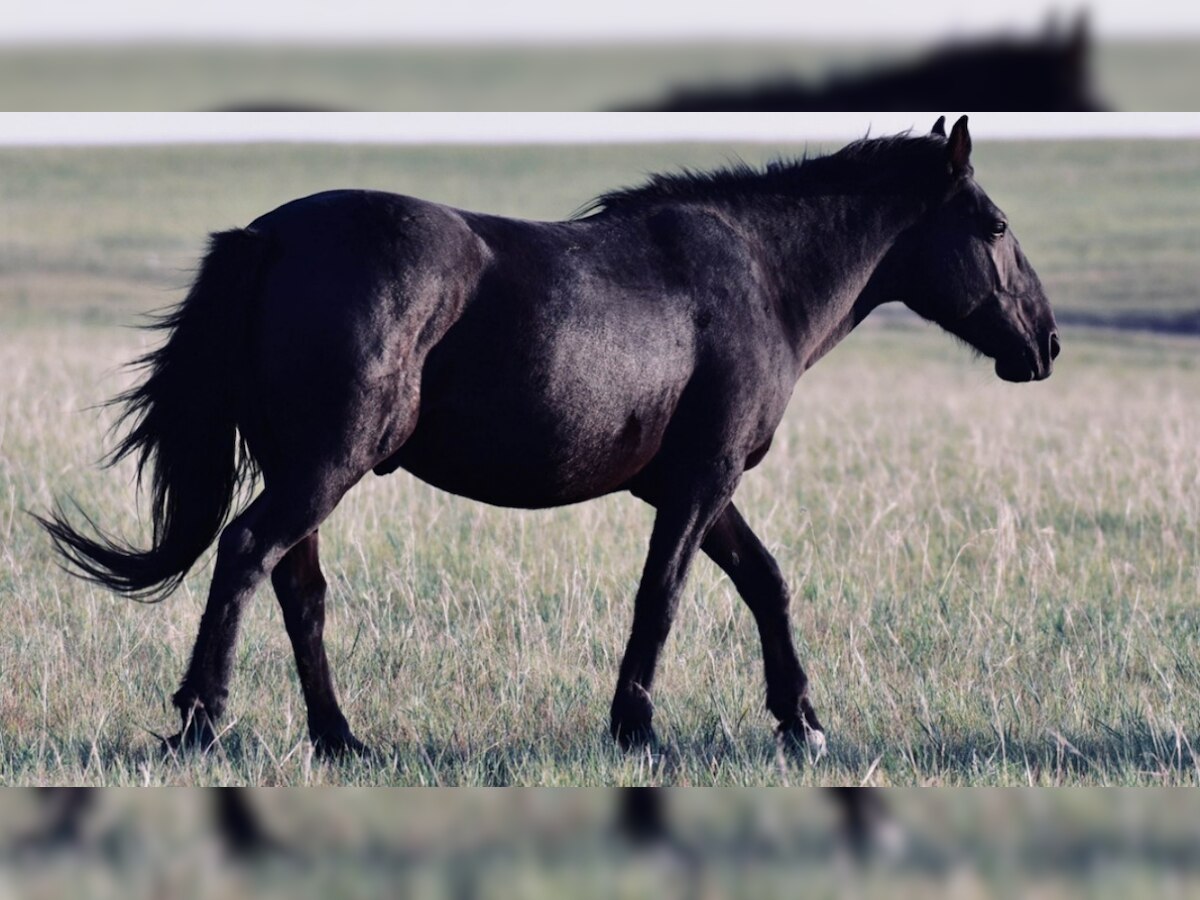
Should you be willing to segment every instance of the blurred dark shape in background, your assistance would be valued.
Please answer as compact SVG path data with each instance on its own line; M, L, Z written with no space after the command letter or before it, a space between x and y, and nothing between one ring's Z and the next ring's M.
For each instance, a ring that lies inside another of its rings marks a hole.
M51 852L79 844L86 813L95 798L94 789L88 788L37 788L45 807L45 820L17 840L18 852Z
M665 850L676 855L680 862L694 867L703 849L680 841L677 830L671 827L670 792L667 788L618 788L617 830L633 847L649 850ZM888 849L888 832L892 824L882 790L859 787L822 788L822 792L837 808L841 820L834 829L842 844L858 865L865 865L876 849Z
M261 111L573 111L606 109L760 111L806 110L879 111L958 108L982 111L1127 110L1192 110L1200 65L1200 39L1186 27L1173 32L1159 10L1158 32L1127 32L1108 24L1094 41L1086 16L1035 33L1034 23L1005 37L975 28L946 43L944 30L888 32L874 22L869 33L831 37L784 31L779 37L723 40L655 34L629 40L576 38L554 41L535 37L436 42L367 35L354 42L297 41L192 39L186 36L66 42L0 40L0 108L12 111L220 110ZM1096 3L1101 27L1111 21Z
M19 837L16 843L17 853L51 853L76 847L80 844L89 812L94 808L102 793L102 789L82 787L35 788L42 800L44 820ZM281 845L267 834L252 808L245 788L212 788L205 792L211 803L217 835L230 858L246 860L260 858L271 851L283 849Z
M213 109L212 112L277 112L294 113L317 112L336 112L344 110L330 106L323 106L313 103L306 103L285 98L281 99L260 98L231 104Z
M828 789L834 800L840 807L843 818L841 828L846 845L859 863L865 863L876 844L882 842L884 833L891 823L884 795L880 790L860 787L837 787Z
M1030 39L1005 36L963 43L949 43L913 61L870 69L858 74L836 73L817 85L783 73L750 83L680 86L661 100L626 108L631 111L686 112L886 111L968 108L984 111L1102 111L1106 106L1095 97L1091 72L1091 38L1086 14L1080 14L1072 27L1063 32L1052 18L1044 34Z
M1169 887L1186 897L1200 887L1200 834L1196 792L1150 789L1122 790L738 789L412 789L210 789L7 791L0 798L0 896L214 896L236 900L268 888L282 896L388 896L527 897L693 896L791 896L799 883L807 893L825 893L853 880L865 896L991 896L994 889L1046 897L1077 896L1080 887L1104 887L1106 896L1143 896ZM904 836L904 847L890 854L849 854L836 825L849 808L864 820L877 817L883 799ZM59 803L60 843L13 855L13 834L28 833L30 821ZM270 834L289 852L246 855L237 846L245 822L224 819L223 805L237 820L253 808L252 835ZM214 805L222 828L211 827ZM77 810L90 808L84 823ZM74 818L60 811L75 806Z
M618 829L633 843L640 845L652 845L666 840L669 832L662 788L620 788L617 824Z
M249 805L247 790L239 788L213 788L208 790L212 797L216 829L227 851L232 857L242 859L255 859L275 850L281 850L282 846L265 831L258 816Z
M74 847L80 843L88 814L98 800L101 789L80 787L38 789L44 808L44 820L16 841L20 852L53 852ZM684 860L691 857L687 847L680 844L672 827L668 790L660 788L617 788L616 831L632 846L644 849L666 848L679 853ZM239 788L213 788L206 791L212 806L216 833L229 857L244 860L259 859L272 852L284 852L287 848L267 833L249 798L249 791ZM858 862L865 862L878 834L889 819L882 793L877 789L841 787L824 790L841 812L840 836Z

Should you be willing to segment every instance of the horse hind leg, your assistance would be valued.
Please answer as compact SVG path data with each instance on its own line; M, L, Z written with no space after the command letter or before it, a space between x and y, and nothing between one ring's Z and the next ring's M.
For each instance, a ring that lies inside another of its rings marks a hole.
M312 535L350 486L366 471L312 468L325 474L302 480L287 479L271 480L261 494L224 529L219 540L216 563L206 605L187 671L172 701L183 717L182 731L167 741L168 750L195 744L206 750L215 740L214 726L225 710L233 658L241 617L256 589L296 545Z
M298 665L318 749L329 752L365 749L352 735L337 705L323 647L325 584L317 561L315 532L344 494L381 460L381 447L393 448L404 443L415 425L417 410L415 376L374 385L374 390L361 392L361 385L312 404L312 414L280 416L270 424L273 441L253 441L250 448L263 463L264 491L222 531L209 596L187 672L173 700L185 723L180 733L168 741L168 748L197 743L204 749L214 742L214 723L224 712L241 613L259 585L283 563L283 569L274 581ZM255 443L294 448L290 456L257 453ZM308 408L292 404L285 408L295 411Z
M366 347L343 347L355 376L333 377L313 360L319 358L316 339L267 344L263 393L253 405L262 412L239 426L255 459L261 463L265 488L252 504L227 526L220 537L213 579L189 667L173 700L185 723L179 735L167 742L171 748L182 743L212 744L214 724L224 710L241 613L259 585L287 559L275 584L298 665L318 746L325 750L360 749L336 704L323 645L325 583L317 563L315 532L349 488L406 442L417 422L421 367L435 333L411 318L395 325L400 332L419 335L416 344L391 350L391 358L378 358Z
M307 710L309 735L314 747L323 755L340 755L348 751L362 754L367 748L354 737L338 703L323 641L326 583L320 568L318 552L318 532L314 531L290 549L272 573L272 580L292 646Z

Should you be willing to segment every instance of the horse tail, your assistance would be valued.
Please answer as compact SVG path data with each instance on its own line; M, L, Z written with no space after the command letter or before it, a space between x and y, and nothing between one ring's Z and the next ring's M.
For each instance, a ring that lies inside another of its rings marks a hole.
M170 333L165 343L131 363L147 373L140 383L109 401L124 407L114 429L128 425L128 431L103 462L109 467L129 456L136 460L138 485L149 471L153 544L146 551L106 534L84 513L92 538L73 528L60 505L47 518L37 517L67 564L67 570L121 593L154 603L173 591L221 530L235 504L258 470L239 435L235 402L243 379L249 308L259 290L267 254L265 237L247 229L213 234L198 275L184 301L148 326Z

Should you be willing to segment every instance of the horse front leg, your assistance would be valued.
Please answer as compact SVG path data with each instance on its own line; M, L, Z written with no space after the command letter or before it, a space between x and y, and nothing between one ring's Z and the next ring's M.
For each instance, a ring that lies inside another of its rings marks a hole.
M724 509L704 539L702 549L733 581L739 593L753 614L761 639L767 692L767 707L779 723L780 734L802 741L807 740L813 751L820 752L826 746L823 729L808 698L808 680L794 649L788 612L790 593L776 562L731 502Z
M704 476L662 498L652 501L658 510L652 532L647 556L636 597L633 625L620 669L610 715L611 733L624 749L653 742L655 738L652 725L653 711L651 692L659 655L669 633L689 566L705 534L736 488L738 475L731 466L718 466Z

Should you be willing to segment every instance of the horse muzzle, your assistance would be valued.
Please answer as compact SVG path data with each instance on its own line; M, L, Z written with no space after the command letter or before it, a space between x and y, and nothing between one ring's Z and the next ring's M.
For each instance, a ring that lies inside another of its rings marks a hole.
M1061 352L1061 343L1056 329L1052 329L1039 341L1037 348L1028 348L1022 353L1012 356L1001 357L996 360L995 367L996 374L1003 380L1016 383L1045 380L1052 374L1054 361Z

